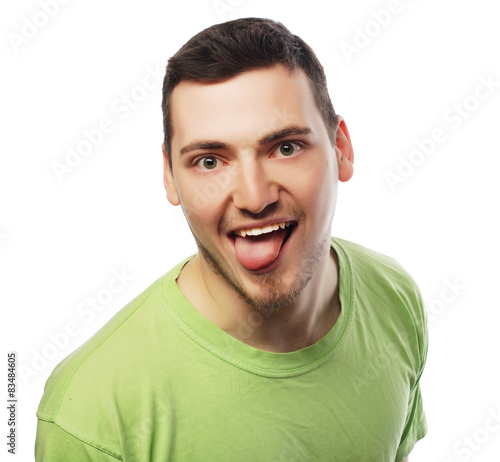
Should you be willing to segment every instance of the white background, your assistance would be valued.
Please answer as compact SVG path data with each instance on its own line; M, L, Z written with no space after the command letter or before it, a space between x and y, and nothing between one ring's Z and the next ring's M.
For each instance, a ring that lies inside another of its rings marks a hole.
M1 16L1 62L0 267L2 334L5 350L18 353L18 460L32 460L36 425L35 412L48 376L57 363L86 340L116 312L179 261L196 250L180 210L168 204L162 182L160 84L147 75L157 68L162 75L167 59L196 32L215 23L246 16L263 16L279 20L311 45L324 65L334 106L347 122L355 151L355 175L349 183L341 184L333 234L399 259L418 282L429 311L430 350L421 385L430 433L415 446L411 462L494 461L500 455L500 422L495 424L489 415L500 414L499 256L499 188L500 30L494 0L459 1L403 0L383 26L376 26L377 13L397 4L388 0L324 2L221 0L217 9L212 1L68 1L48 17L39 1L12 2ZM83 131L97 129L106 118L113 127L82 161L58 181L53 162L64 163L67 152L86 139ZM404 159L418 159L416 141L431 137L435 129L441 129L445 140L428 147L429 155L391 190L385 174L398 172ZM111 298L105 298L114 271L127 273L129 278ZM103 303L99 313L85 305L87 298L99 295ZM474 95L482 79L498 83L479 89L480 101ZM133 107L126 113L121 95L132 97ZM461 105L463 115L450 117Z

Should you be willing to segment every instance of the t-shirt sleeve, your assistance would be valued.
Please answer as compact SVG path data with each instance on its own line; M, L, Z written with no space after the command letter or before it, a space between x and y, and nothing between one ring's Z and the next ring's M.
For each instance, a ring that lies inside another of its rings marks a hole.
M115 462L120 459L114 457L101 450L90 445L73 436L54 423L40 420L38 422L35 450L35 458L36 462L66 462L70 461L87 462Z
M416 443L426 435L427 431L427 425L425 413L423 407L421 394L419 385L411 392L408 408L407 423L404 432L403 431L401 442L397 452L396 462L401 462L404 458L410 454Z
M407 413L405 425L397 452L396 462L400 462L409 455L416 443L426 435L428 428L422 398L420 386L420 379L424 369L427 357L428 345L427 316L420 292L417 285L415 283L413 295L413 304L412 315L418 349L418 356L417 367L415 371L415 381L409 395Z

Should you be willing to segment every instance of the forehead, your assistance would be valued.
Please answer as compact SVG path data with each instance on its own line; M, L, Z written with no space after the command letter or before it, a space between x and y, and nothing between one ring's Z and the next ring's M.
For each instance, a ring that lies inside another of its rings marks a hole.
M172 152L177 154L182 146L196 140L210 139L238 144L250 139L255 139L264 134L291 125L309 126L315 131L325 129L315 103L309 81L305 73L298 69L291 72L284 66L278 65L273 67L249 71L232 78L214 83L183 81L173 89L171 101L171 116L173 129Z

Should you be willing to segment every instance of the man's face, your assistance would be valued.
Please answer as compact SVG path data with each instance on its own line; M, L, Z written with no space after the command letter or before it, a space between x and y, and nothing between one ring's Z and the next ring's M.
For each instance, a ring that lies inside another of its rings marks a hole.
M291 73L283 66L250 71L219 83L182 82L173 90L171 112L174 135L172 141L172 171L164 164L168 200L176 206L180 203L198 246L205 283L226 285L237 291L248 303L263 311L294 303L302 290L330 257L330 234L337 193L339 148L332 147L326 128L315 103L308 79L301 69Z

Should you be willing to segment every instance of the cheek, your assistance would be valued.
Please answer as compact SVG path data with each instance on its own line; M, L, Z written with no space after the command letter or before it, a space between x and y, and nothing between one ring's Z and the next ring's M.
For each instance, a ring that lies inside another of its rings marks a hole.
M326 213L329 205L334 203L336 199L336 188L337 182L335 166L328 159L320 164L314 166L307 169L303 169L301 173L295 176L294 186L293 188L296 194L300 197L309 208L318 209L317 211L320 215Z
M198 234L203 233L204 228L209 229L217 227L222 213L223 213L224 195L224 188L213 179L197 178L196 181L187 178L183 178L178 180L178 191L181 205L187 220L193 230Z

